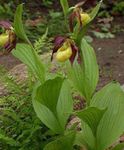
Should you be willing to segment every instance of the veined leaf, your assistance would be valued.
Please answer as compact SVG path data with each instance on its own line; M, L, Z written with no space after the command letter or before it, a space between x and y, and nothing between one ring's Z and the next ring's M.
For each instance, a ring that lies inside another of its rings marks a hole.
M94 137L96 135L97 127L99 123L105 112L105 110L101 110L97 108L94 107L90 107L86 109L78 112L76 113L79 118L89 125L89 126L94 134Z
M15 13L14 22L14 29L17 36L21 39L29 43L29 41L24 30L23 24L22 21L22 16L23 8L23 4L22 4L18 5L18 6Z
M124 110L124 93L121 88L119 84L117 83L110 83L94 95L93 100L92 98L90 107L96 107L100 109L104 109L107 108L107 110L103 116L98 126L97 133L97 150L104 150L110 146L120 137L124 130L124 114L123 116Z
M44 105L49 108L52 112L56 113L56 108L60 93L60 92L64 79L60 77L56 77L55 79L51 79L44 82L44 84L39 87L37 91L37 100L41 102L40 103Z
M81 146L81 147L84 146L89 150L94 150L95 148L95 140L96 140L90 127L83 121L81 121L81 123L82 131L78 132L77 131L75 142L75 144Z
M72 97L70 84L69 84L67 80L66 79L63 83L60 94L58 101L56 111L57 109L57 116L61 126L64 132L65 128L65 127L67 123L67 121L70 115L72 114L73 110L73 101Z
M73 148L73 146L75 138L75 132L71 132L63 136L52 142L47 144L44 149L45 150L72 150Z
M43 83L45 79L45 70L44 66L41 61L39 57L35 51L34 51L30 45L26 44L17 44L16 48L12 51L12 54L17 58L20 60L29 67L33 74Z
M64 15L66 16L68 12L69 9L68 0L60 0L61 5L63 9Z
M36 93L35 100L36 100L49 109L54 115L57 119L59 123L61 126L61 130L64 131L65 129L66 124L69 117L73 110L73 102L71 94L71 90L70 86L67 81L60 77L57 77L53 79L50 79L44 82L44 84L38 87Z
M49 109L44 105L43 105L35 99L33 101L33 106L36 113L39 119L49 128L55 133L57 133L55 134L61 133L61 127L57 119L51 110Z
M74 62L73 66L70 66L69 64L67 71L68 69L68 75L69 79L74 87L74 89L75 87L77 91L78 90L82 95L84 98L84 94L82 93L84 93L84 89L83 86L84 82L82 81L84 81L83 70L82 66L81 66L76 62Z
M93 49L86 41L86 40L83 39L81 45L82 58L84 66L83 67L84 85L83 83L84 89L84 94L87 100L90 101L90 99L96 88L99 77L99 71L97 62L94 50Z
M57 119L51 110L47 107L41 103L37 100L37 90L40 86L39 82L34 88L32 97L32 101L34 109L39 119L49 128L55 133L57 133L57 134L61 132L61 127Z
M83 63L84 64L80 65L76 63L71 67L70 66L69 72L69 76L74 86L82 95L87 101L89 103L92 96L94 92L95 91L99 76L99 71L97 63L95 54L93 49L83 38L81 45L81 52Z

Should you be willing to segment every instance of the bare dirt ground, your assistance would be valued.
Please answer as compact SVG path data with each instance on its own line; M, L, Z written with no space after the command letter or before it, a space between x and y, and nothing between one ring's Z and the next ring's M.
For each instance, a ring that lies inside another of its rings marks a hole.
M121 36L116 36L116 38L112 39L94 39L93 44L92 44L96 52L98 63L100 67L100 80L99 85L100 87L113 80L119 81L123 86L124 82L124 34L121 34ZM10 54L10 55L5 56L1 56L0 59L0 65L6 66L4 67L9 70L10 70L18 64L20 64L20 61L16 59Z
M124 82L124 34L120 35L122 36L117 36L116 38L112 39L95 39L93 43L94 48L95 48L98 61L100 68L100 85L103 85L107 83L112 80L114 80L119 81L123 86Z

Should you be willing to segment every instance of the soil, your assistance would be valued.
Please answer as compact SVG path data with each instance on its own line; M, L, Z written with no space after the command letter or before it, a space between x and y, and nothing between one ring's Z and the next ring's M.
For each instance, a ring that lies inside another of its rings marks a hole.
M100 80L99 85L102 86L111 81L111 80L115 80L120 82L122 86L124 83L124 34L121 34L121 36L116 36L116 38L112 39L95 39L93 43L93 45L96 51L97 58L100 68Z
M124 83L124 33L120 35L113 39L94 39L92 44L96 52L98 63L100 67L100 80L99 85L100 87L113 80L119 81L121 84L122 86ZM6 56L0 56L0 65L3 65L6 69L10 70L18 64L22 63L21 62L15 58L10 54Z

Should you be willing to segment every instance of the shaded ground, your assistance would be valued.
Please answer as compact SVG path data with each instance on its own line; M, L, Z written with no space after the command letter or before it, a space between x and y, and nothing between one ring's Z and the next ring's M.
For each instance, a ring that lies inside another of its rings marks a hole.
M120 35L122 36L117 36L116 38L112 39L94 39L93 43L93 47L95 48L98 61L100 68L100 81L99 85L102 86L108 82L112 80L116 80L120 82L122 84L124 84L124 34ZM20 62L11 55L7 55L9 56L1 56L0 59L0 65L1 65L5 66L8 70L12 69L15 65L19 64Z

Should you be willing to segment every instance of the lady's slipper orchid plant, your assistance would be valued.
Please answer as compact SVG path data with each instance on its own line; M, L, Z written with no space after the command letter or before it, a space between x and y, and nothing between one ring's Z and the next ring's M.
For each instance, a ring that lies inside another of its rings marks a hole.
M74 37L73 32L69 33L70 36L59 36L55 38L54 43L55 45L52 54L52 60L54 53L57 61L63 62L69 59L72 65L76 57L79 58L81 52L82 64L74 63L73 66L67 64L67 77L64 72L64 74L55 74L55 76L51 75L45 68L46 65L41 61L39 57L31 43L31 42L24 43L20 43L16 45L16 49L13 50L13 55L20 59L24 63L28 66L29 70L36 79L36 83L34 86L32 97L32 103L37 116L48 129L47 131L45 127L45 131L43 137L43 141L40 142L41 149L45 150L62 149L70 150L75 149L98 150L105 150L109 149L113 150L114 141L117 141L121 135L124 131L124 117L123 113L124 103L124 93L118 83L113 82L109 84L103 88L99 91L95 93L99 77L99 69L96 58L95 53L93 49L84 38L84 28L86 31L87 26L95 17L101 5L101 0L93 10L90 15L82 12L78 7L72 15L72 22L77 21L75 25L72 26L74 30ZM15 17L15 23L14 28L17 36L23 40L28 41L23 26L21 18L22 18L22 9L23 5L22 4L18 6ZM72 93L79 93L81 97L85 100L86 105L84 109L74 112L73 109L73 98ZM10 39L10 34L8 34L11 28L8 23L6 26L5 36L1 35L1 45L5 47L5 45ZM79 121L80 127L80 132L76 129L78 121L72 125L70 129L68 127L68 122L72 114L81 121ZM68 11L68 0L61 0L64 11L65 16Z
M78 52L78 48L75 44L74 41L67 37L57 36L59 37L56 37L54 41L54 45L55 45L53 49L52 58L50 59L54 59L53 58L54 53L56 53L56 56L55 57L58 62L64 62L69 59L72 64L73 64L74 60L76 56L79 51Z
M16 33L15 35L14 30L10 22L6 21L0 21L0 26L3 30L2 34L1 32L0 35L0 48L1 46L4 50L1 54L0 52L1 56L3 54L8 54L14 47L15 49L16 43Z

